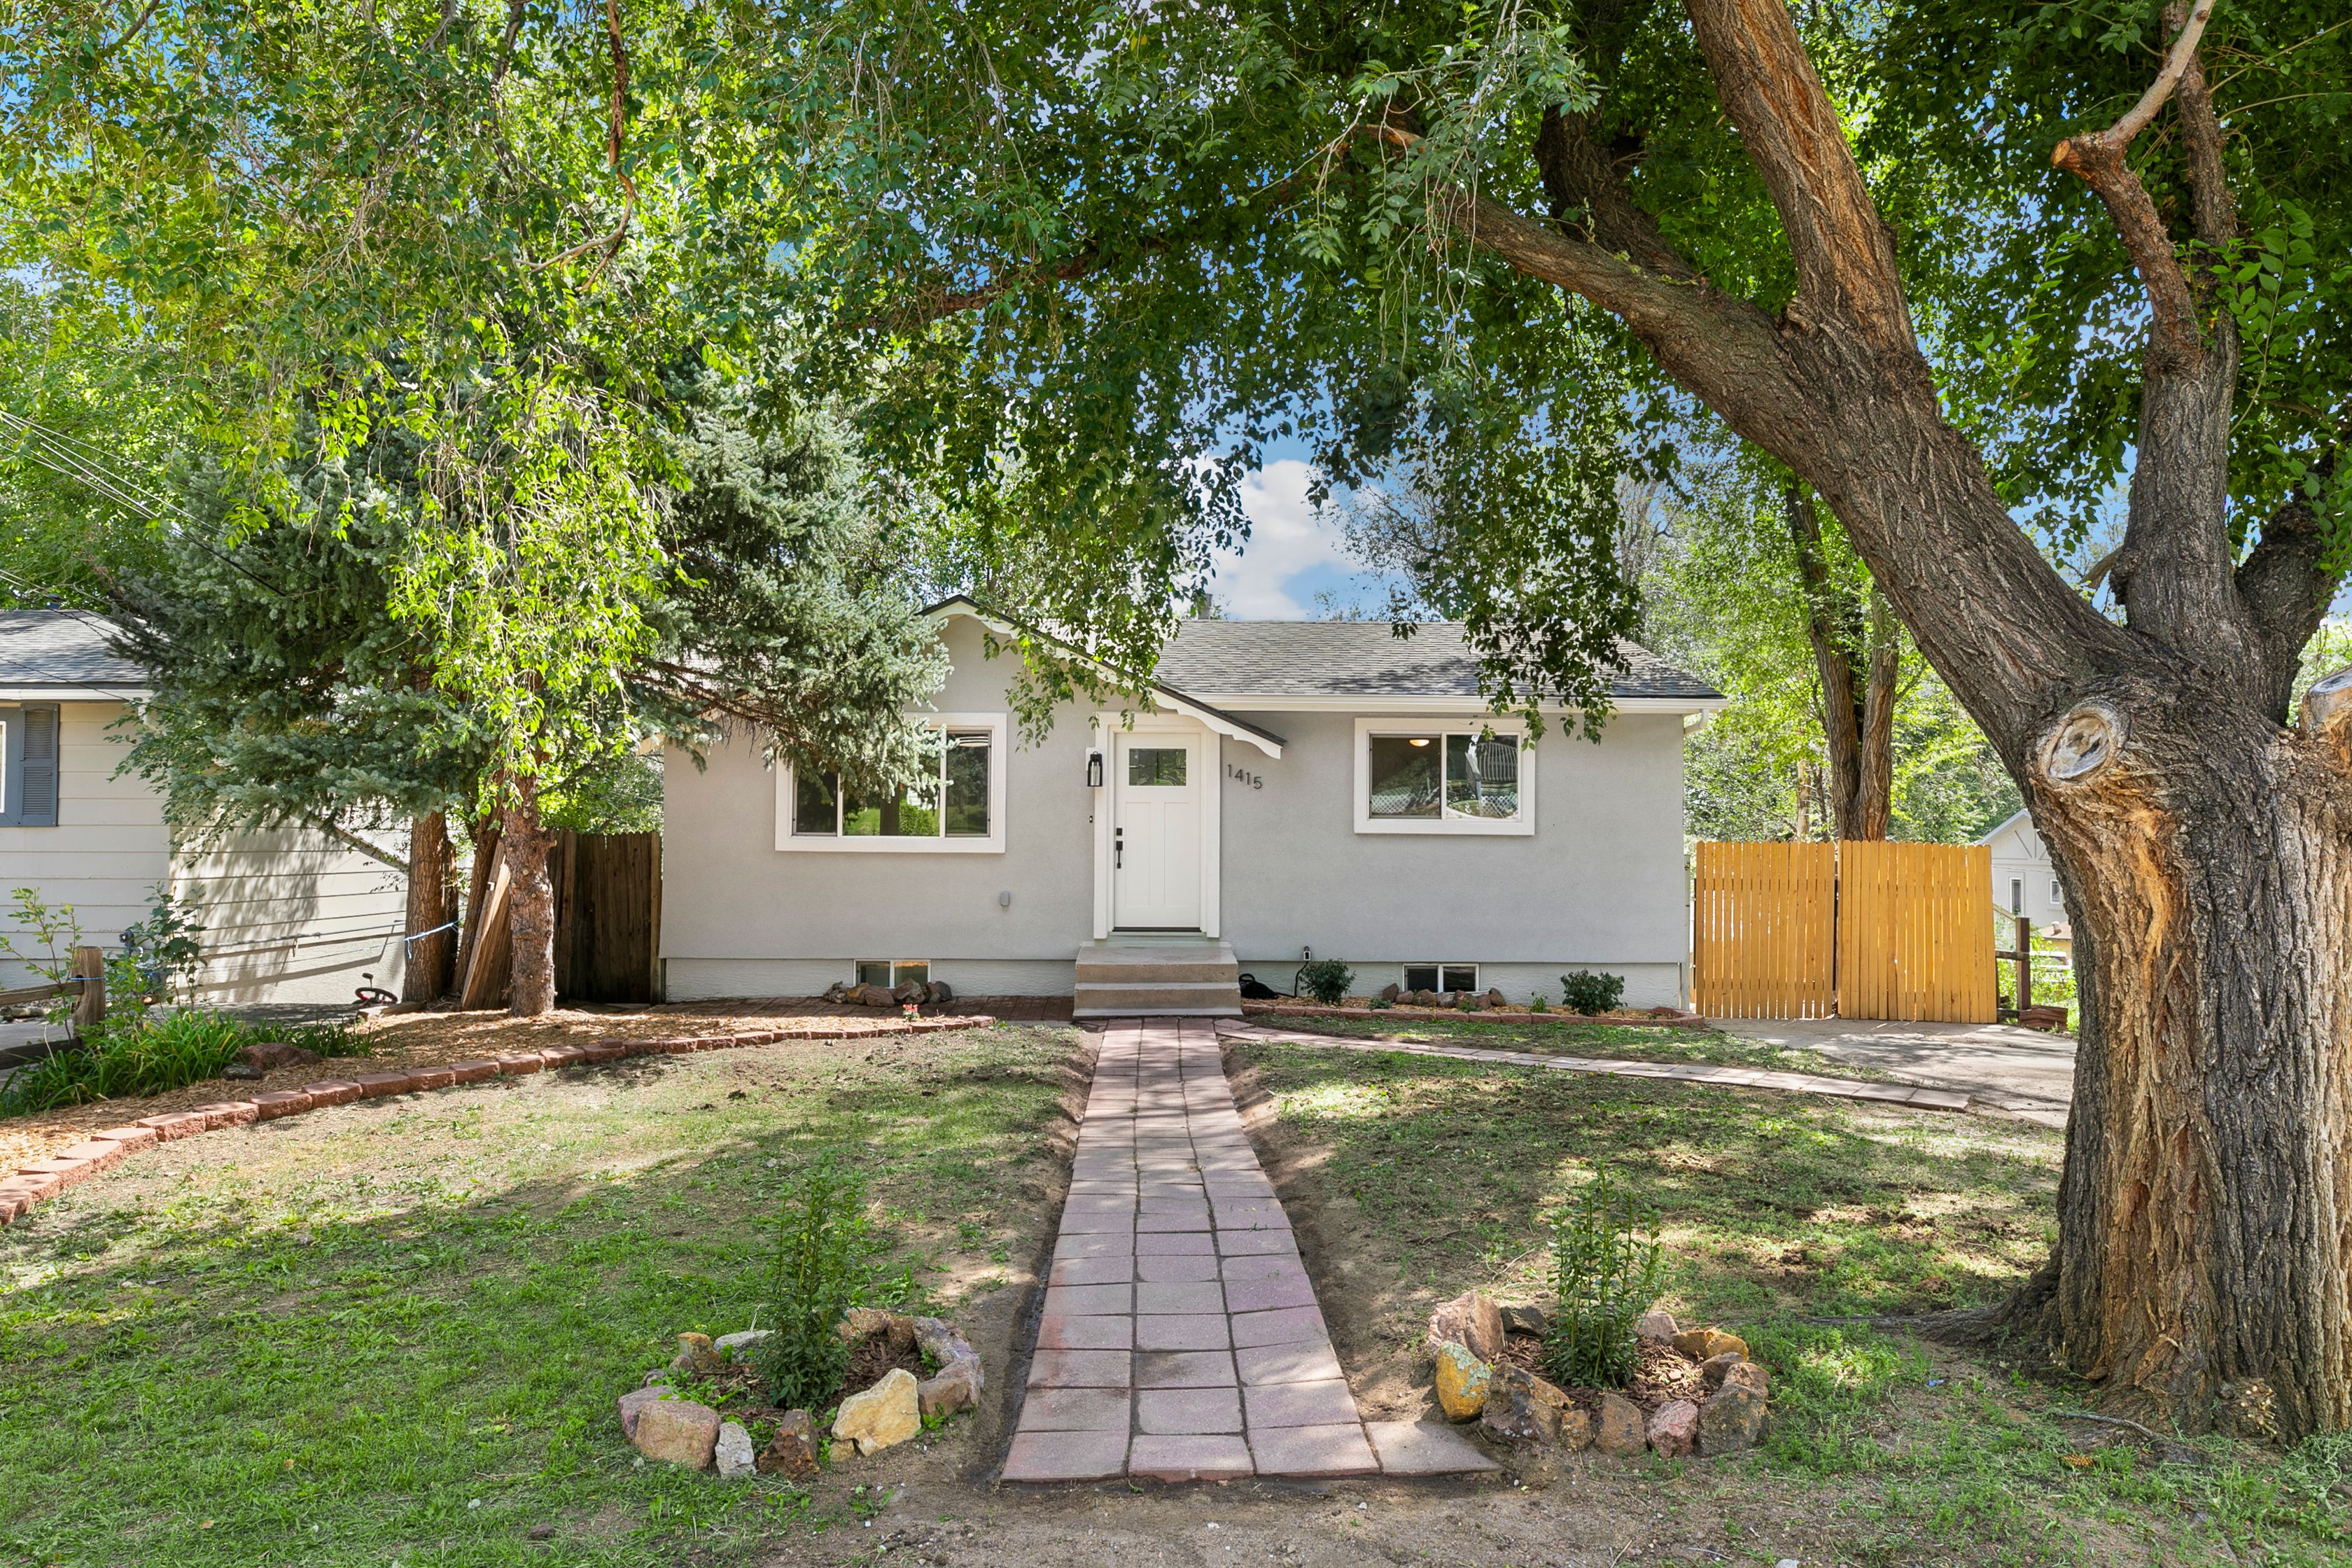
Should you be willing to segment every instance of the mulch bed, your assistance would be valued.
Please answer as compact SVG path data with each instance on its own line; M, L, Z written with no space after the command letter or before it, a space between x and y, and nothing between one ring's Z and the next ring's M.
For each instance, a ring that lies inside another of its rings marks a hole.
M1383 1008L1320 1005L1308 1004L1244 1001L1241 1007L1245 1016L1349 1018L1398 1021L1439 1020L1467 1020L1495 1023L1580 1026L1589 1025L1648 1027L1711 1028L1704 1016L1670 1009L1655 1009L1635 1014L1581 1015L1556 1009L1539 1013L1516 1006L1490 1007L1471 1011L1399 1005Z
M1668 1345L1644 1340L1638 1347L1635 1370L1628 1385L1619 1392L1648 1412L1676 1399L1703 1400L1706 1393L1699 1365ZM1509 1334L1497 1362L1512 1364L1548 1379L1543 1342L1534 1335L1516 1332ZM1578 1407L1597 1417L1602 1390L1573 1387L1564 1390Z

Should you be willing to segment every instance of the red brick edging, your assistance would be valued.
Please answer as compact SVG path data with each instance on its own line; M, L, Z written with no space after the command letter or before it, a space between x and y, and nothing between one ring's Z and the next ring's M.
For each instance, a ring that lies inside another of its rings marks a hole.
M1704 1016L1694 1013L1678 1013L1657 1016L1587 1016L1556 1009L1538 1014L1522 1010L1504 1012L1484 1009L1467 1012L1458 1009L1399 1006L1379 1009L1244 1001L1241 1007L1244 1015L1261 1014L1287 1016L1403 1020L1465 1018L1493 1023L1523 1023L1582 1026L1589 1025L1647 1027L1712 1027Z
M769 1044L789 1039L847 1039L965 1029L994 1022L991 1016L978 1015L955 1018L894 1021L866 1028L782 1028L739 1034L624 1041L614 1039L332 1080L147 1117L127 1125L100 1131L52 1156L31 1162L0 1182L0 1226L14 1221L37 1205L110 1168L132 1153L211 1130L247 1125L362 1100L449 1087L579 1065L600 1065L630 1057L689 1053Z

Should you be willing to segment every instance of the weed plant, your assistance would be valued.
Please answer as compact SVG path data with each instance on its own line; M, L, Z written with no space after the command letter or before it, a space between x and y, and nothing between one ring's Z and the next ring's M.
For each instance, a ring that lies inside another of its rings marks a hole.
M1563 1385L1606 1388L1623 1387L1634 1371L1637 1320L1655 1304L1661 1288L1663 1255L1652 1221L1631 1196L1619 1190L1603 1165L1553 1224L1554 1279L1557 1305L1547 1343L1547 1360L1554 1381Z
M772 1332L761 1345L762 1373L775 1405L819 1410L839 1386L851 1361L851 1347L835 1331L865 1292L872 1267L874 1244L866 1213L864 1183L828 1155L807 1169L782 1218L772 1295Z

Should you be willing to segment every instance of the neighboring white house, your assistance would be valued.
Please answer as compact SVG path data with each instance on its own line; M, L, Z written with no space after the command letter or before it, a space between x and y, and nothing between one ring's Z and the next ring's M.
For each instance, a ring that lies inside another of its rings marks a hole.
M2063 940L2068 918L2057 873L2027 810L2021 809L1976 841L1990 849L1993 898L1999 908L2012 914L2022 914L2041 934Z
M661 946L670 1000L813 994L835 983L923 975L969 994L1073 994L1081 1013L1217 1010L1229 1004L1236 968L1286 991L1306 953L1349 963L1362 993L1388 984L1559 996L1561 973L1582 967L1623 974L1629 1005L1678 1004L1686 993L1682 742L1720 694L1638 648L1597 744L1556 713L1530 746L1518 718L1488 712L1459 626L1427 624L1401 640L1385 623L1187 621L1162 655L1153 711L1131 718L1079 700L1060 704L1048 734L1024 741L1011 715L1014 657L986 658L987 619L968 600L933 612L953 668L924 720L943 731L937 784L886 801L857 798L830 778L763 766L754 735L714 750L703 769L680 754L667 766Z
M124 751L116 726L145 693L139 669L109 651L104 621L74 611L0 611L0 899L30 886L51 906L71 905L85 943L117 949L121 931L147 915L160 884L196 907L207 961L199 980L209 1001L349 1001L362 984L398 988L404 915L404 878L394 868L309 828L233 835L208 847L175 846L157 790L136 775L116 776ZM0 988L32 983L25 965L0 958ZM15 927L12 900L0 906L0 929L25 949L31 939ZM398 858L405 845L387 841L386 851Z

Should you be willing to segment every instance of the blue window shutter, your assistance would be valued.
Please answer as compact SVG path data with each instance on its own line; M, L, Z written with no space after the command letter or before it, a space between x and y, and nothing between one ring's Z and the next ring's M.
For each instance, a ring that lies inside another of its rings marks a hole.
M23 826L55 826L58 822L60 710L57 705L27 705L21 710L25 732L17 795L17 822Z

